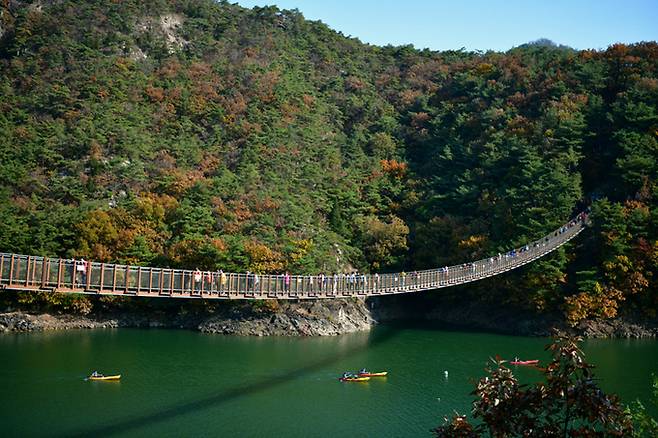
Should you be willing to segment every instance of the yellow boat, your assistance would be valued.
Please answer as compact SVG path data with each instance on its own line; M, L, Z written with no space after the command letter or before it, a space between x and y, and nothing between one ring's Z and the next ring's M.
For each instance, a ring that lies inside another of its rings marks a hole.
M95 375L91 375L86 379L96 381L113 381L120 380L121 376L122 375L115 375L109 376L99 375L93 376Z
M383 377L387 376L387 372L385 371L383 372L370 372L358 373L359 377Z
M366 382L370 380L370 377L358 377L354 376L356 377L342 377L338 379L342 382Z

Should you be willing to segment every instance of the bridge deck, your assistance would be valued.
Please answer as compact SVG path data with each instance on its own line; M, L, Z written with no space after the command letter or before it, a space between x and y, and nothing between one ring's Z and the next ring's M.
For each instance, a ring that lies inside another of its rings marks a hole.
M83 270L78 270L80 261L0 253L0 288L8 290L75 293L102 295L117 295L149 297L222 299L319 299L374 296L425 291L467 283L498 275L529 263L553 251L580 233L584 227L582 214L578 217L552 233L521 248L489 258L450 267L404 273L347 275L341 274L327 276L313 275L262 275L184 270L133 266L93 262L85 263Z

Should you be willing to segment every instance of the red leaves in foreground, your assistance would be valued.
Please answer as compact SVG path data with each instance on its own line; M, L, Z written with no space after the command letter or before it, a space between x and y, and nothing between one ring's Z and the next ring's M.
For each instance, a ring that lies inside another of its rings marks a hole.
M506 367L500 358L493 359L494 367L487 369L488 376L479 380L473 393L477 397L473 404L472 415L477 424L473 426L464 416L456 415L432 431L436 437L463 437L467 438L484 436L501 437L619 437L632 436L632 425L630 417L621 406L617 397L605 394L595 382L592 371L593 366L585 362L583 354L577 345L577 340L566 337L556 337L554 343L545 347L552 352L553 359L542 371L546 381L532 385L520 385L510 369Z

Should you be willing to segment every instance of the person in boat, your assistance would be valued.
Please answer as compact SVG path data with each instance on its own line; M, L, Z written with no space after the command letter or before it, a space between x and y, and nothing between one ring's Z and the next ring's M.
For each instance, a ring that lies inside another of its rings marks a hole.
M366 374L369 372L365 369L367 368L362 368L359 372L359 374Z
M102 375L96 371L95 371L90 375L93 377L102 377Z
M344 372L342 378L345 379L350 378L353 376L348 372Z

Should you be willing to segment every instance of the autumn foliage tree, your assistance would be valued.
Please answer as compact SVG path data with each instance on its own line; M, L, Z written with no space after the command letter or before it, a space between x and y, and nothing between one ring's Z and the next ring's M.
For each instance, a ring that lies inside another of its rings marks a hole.
M613 45L607 49L579 51L541 41L498 53L417 50L411 46L375 47L337 33L321 22L305 20L301 13L270 7L246 9L226 1L129 0L106 2L59 1L55 2L5 2L0 9L0 251L147 265L267 272L288 268L300 273L348 270L412 270L462 263L500 253L544 235L592 201L592 227L573 244L503 279L475 284L455 299L518 306L535 311L563 311L571 321L623 314L627 309L651 316L658 308L656 249L658 245L658 161L658 45L654 42ZM176 14L181 26L164 29L159 18Z
M399 217L390 217L388 221L385 221L373 216L365 216L358 219L356 224L360 238L361 243L366 259L374 269L379 269L394 264L397 256L399 257L400 253L407 248L406 238L410 230Z

